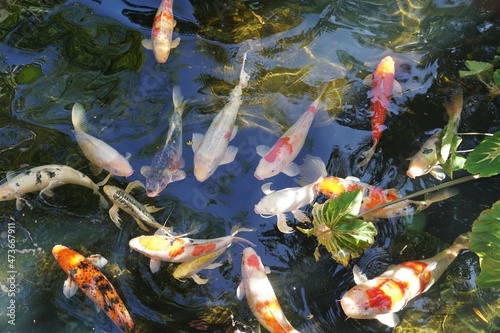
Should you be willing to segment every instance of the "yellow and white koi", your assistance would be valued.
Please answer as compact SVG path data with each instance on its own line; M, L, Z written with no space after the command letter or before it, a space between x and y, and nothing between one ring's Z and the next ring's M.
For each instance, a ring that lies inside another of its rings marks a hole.
M105 313L115 324L122 332L135 332L134 323L128 311L120 297L111 283L99 269L108 263L106 259L99 255L94 255L86 257L75 251L63 245L55 245L52 250L52 254L64 272L68 275L68 279L64 282L63 291L64 295L68 298L74 295L79 288L95 303L97 310L102 309Z
M114 204L109 210L109 215L111 219L116 225L119 228L121 228L121 219L119 216L119 209L121 209L133 217L139 226L144 230L149 231L148 226L152 228L164 230L164 227L155 220L155 219L150 213L159 211L164 208L159 208L147 205L143 205L136 200L130 193L135 187L143 187L143 184L139 181L136 181L129 183L125 190L123 190L115 186L109 185L104 186L103 190L108 197Z
M123 157L119 152L103 141L92 136L86 133L84 129L87 123L85 115L85 111L82 104L78 103L75 103L72 109L72 121L74 128L75 137L78 144L89 161L91 170L95 175L99 175L103 169L108 171L109 175L102 181L96 185L100 186L104 185L112 175L128 177L132 175L133 170L128 160L131 154L127 153L127 157Z
M99 187L86 175L68 166L54 164L35 167L27 170L16 172L8 171L6 177L0 186L0 201L16 200L16 209L20 211L24 203L31 207L27 200L23 198L23 194L40 191L39 195L42 199L44 194L49 197L53 196L52 188L68 184L73 184L83 186L93 190L93 193L99 196L101 207L105 208L110 207L104 197L99 191Z
M249 76L244 69L246 58L246 52L243 57L242 68L240 73L239 84L234 88L230 94L229 101L220 112L216 115L207 131L205 135L198 133L194 133L192 139L192 148L194 152L194 173L197 180L202 182L209 178L215 171L219 165L227 164L233 161L239 149L233 146L228 146L229 142L233 139L237 132L237 126L235 126L235 122L237 114L242 102L241 97L243 88L248 84Z
M152 49L158 63L165 63L167 60L171 49L176 48L180 42L180 36L172 41L172 36L175 25L176 27L176 22L173 16L173 0L163 0L160 5L155 16L152 29L152 34L151 39L146 39L142 41L142 45L147 49Z
M399 319L395 313L403 309L410 300L426 291L435 283L463 249L468 249L469 245L468 239L464 236L459 236L452 246L428 259L405 262L391 267L381 275L370 280L360 272L359 267L354 266L353 272L355 281L357 285L344 294L341 300L341 307L348 318L359 319L376 319L388 326L393 327L399 323Z
M245 248L243 252L241 268L242 280L237 289L237 296L240 301L246 296L249 307L252 312L261 325L271 333L299 333L292 326L285 316L275 294L271 284L267 276L269 270L264 267L260 258L252 248Z
M187 278L192 278L196 283L201 285L207 283L209 279L204 279L198 276L198 272L204 269L214 269L218 267L222 266L222 263L213 263L216 259L220 257L226 250L226 248L223 248L216 251L209 253L197 258L190 261L184 262L177 266L177 267L173 273L173 277L180 280Z

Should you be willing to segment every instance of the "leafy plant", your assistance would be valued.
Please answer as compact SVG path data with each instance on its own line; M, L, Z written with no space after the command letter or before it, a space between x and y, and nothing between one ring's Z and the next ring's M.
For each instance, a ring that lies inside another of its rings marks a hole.
M478 76L479 80L488 87L490 96L495 96L500 95L500 69L494 70L496 64L500 63L500 56L496 55L492 63L475 61L470 61L472 60L465 61L465 64L468 69L467 71L460 70L459 73L460 77L463 78L473 76ZM493 81L492 85L486 82L486 81ZM499 50L497 48L497 53Z
M485 139L468 155L464 167L468 172L480 174L483 177L490 177L500 173L500 131L496 131L493 136Z

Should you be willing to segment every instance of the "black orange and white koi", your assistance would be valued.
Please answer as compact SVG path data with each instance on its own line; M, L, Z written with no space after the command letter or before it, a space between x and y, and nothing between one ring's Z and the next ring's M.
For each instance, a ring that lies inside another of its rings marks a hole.
M426 259L406 262L391 267L384 273L372 279L368 280L366 276L360 272L359 267L354 266L353 272L355 281L357 285L344 294L341 300L341 307L348 318L359 319L376 319L388 326L393 327L399 323L399 319L396 313L405 307L407 303L417 296L427 291L441 276L447 268L455 259L461 250L469 248L468 238L462 235L457 238L452 246L430 258Z
M182 114L186 105L179 86L173 87L173 96L174 112L171 118L166 140L162 148L158 150L153 159L150 166L143 166L140 170L141 174L146 177L146 193L148 197L155 197L166 188L169 183L182 180L186 177L185 171L181 170L184 166L184 160L182 156Z
M237 289L237 296L240 301L246 296L249 307L255 317L263 327L272 333L299 333L292 326L285 316L276 296L272 286L267 276L269 270L264 267L260 258L253 249L248 247L243 250L241 268L242 280Z
M216 115L207 131L205 135L198 133L194 133L192 139L192 147L194 154L194 173L197 180L202 182L209 178L220 165L231 163L235 158L239 148L233 146L229 146L229 142L235 137L238 128L235 124L238 111L242 103L241 97L243 88L248 85L249 76L244 69L247 54L245 53L243 57L242 66L238 85L231 91L228 102L220 112Z
M52 254L64 272L68 275L68 279L64 282L63 291L64 295L68 298L74 295L78 289L82 290L95 304L97 309L103 310L106 314L122 332L135 332L134 323L128 311L116 290L99 268L104 266L108 261L101 256L96 255L85 257L79 253L63 245L55 245L52 250Z
M109 172L108 176L96 185L100 186L104 185L112 175L128 177L132 175L133 170L128 160L131 154L127 153L125 158L115 149L103 141L86 133L84 129L86 127L87 121L83 105L79 103L75 103L72 109L72 121L76 140L84 154L90 162L90 166L91 170L95 175L99 175L103 169Z
M0 185L0 201L16 200L16 209L20 211L24 203L31 207L27 200L23 198L24 194L33 192L40 191L39 195L42 199L44 195L50 197L54 195L52 189L62 185L71 184L83 186L92 190L94 194L99 195L101 207L105 208L110 207L104 197L99 191L99 187L86 175L66 165L61 165L53 164L40 166L17 172L9 171L4 180Z
M173 0L163 0L158 9L153 22L151 39L146 39L142 41L142 45L147 49L152 49L158 63L165 63L167 60L171 50L179 45L180 41L180 36L173 40L172 39L173 31L176 24L173 14Z

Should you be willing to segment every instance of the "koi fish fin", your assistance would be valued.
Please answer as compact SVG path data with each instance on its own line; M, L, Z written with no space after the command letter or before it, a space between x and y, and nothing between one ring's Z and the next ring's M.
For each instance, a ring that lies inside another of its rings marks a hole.
M238 126L236 125L234 125L233 128L230 139L229 140L229 141L233 140L236 135L236 134L238 130Z
M153 48L153 41L150 39L143 39L141 42L142 46L147 49L150 50L154 49Z
M75 294L78 289L78 286L71 277L68 277L65 281L63 287L63 293L67 299L71 297Z
M277 226L279 230L283 233L290 233L294 232L294 229L288 226L287 223L285 214L281 213L277 214Z
M402 95L402 88L400 84L397 80L394 80L393 82L393 86L392 95L396 97L401 97Z
M181 89L179 86L174 86L172 94L174 109L176 111L182 116L182 114L187 102L183 100L184 98L182 94Z
M359 178L357 177L351 176L347 176L345 179L345 180L353 182L359 183L361 182Z
M91 171L94 176L97 176L101 174L103 170L103 168L93 163L89 163L89 167ZM98 185L101 186L103 185Z
M239 224L235 225L231 228L231 236L235 236L237 233L242 232L251 232L255 231L254 229L246 228L241 228Z
M370 74L368 75L364 78L363 83L364 85L371 86L374 76L373 74Z
M398 316L396 314L392 313L386 313L388 314L378 315L374 318L378 320L382 323L390 327L394 327L398 325L400 321Z
M193 133L192 138L192 149L195 154L201 144L204 138L204 135L199 133Z
M240 73L239 81L239 85L243 87L247 85L250 77L248 73L244 70L245 62L246 62L247 52L245 52L243 56L241 72Z
M431 168L430 173L433 177L440 181L444 180L446 178L446 174L444 171L444 170L441 165L438 164Z
M108 262L109 261L99 254L95 254L88 257L87 258L92 264L99 268L101 268L105 266Z
M207 283L208 281L208 279L204 279L200 277L196 274L191 275L193 276L189 276L199 285L203 285Z
M260 145L256 147L256 151L259 156L263 157L269 152L271 148L269 146L265 145Z
M261 187L262 192L266 195L268 195L276 191L272 190L271 189L272 182L268 182L268 183L263 184Z
M287 165L287 166L282 172L288 176L290 177L294 177L298 175L300 172L300 170L297 164L293 162Z
M150 269L152 273L155 273L159 271L161 265L161 261L156 259L151 259L150 262Z
M368 281L368 280L367 276L363 273L361 271L359 267L360 266L354 265L353 270L353 272L354 280L357 285Z
M182 170L177 169L174 173L173 173L171 182L179 181L182 180L186 177L186 173Z
M245 296L245 289L242 281L238 286L236 292L237 299L241 301Z
M271 273L271 269L267 266L264 267L265 274L267 274L267 275Z
M301 211L297 209L298 210L293 210L292 213L295 219L301 222L310 222L310 219Z
M458 194L459 193L458 189L454 188L446 188L435 192L427 193L424 196L424 200L426 208L427 207L434 203L448 199Z
M138 180L137 180L128 184L124 191L127 193L129 193L134 189L138 187L146 188L145 187L143 183L142 185L142 182Z
M449 118L451 118L455 115L460 115L461 112L463 107L463 92L462 88L459 88L456 92L451 98L449 102L443 104L443 105L446 109Z
M326 167L323 161L318 157L310 155L306 155L304 162L299 168L300 170L300 179L299 184L304 185L311 184L317 181L321 177L327 177L327 172Z
M107 182L112 176L112 175L110 172L104 179L96 184L99 187L105 185Z
M208 265L203 269L214 269L219 267L222 266L222 263L218 262L219 263L213 263L209 265Z
M43 196L52 197L54 196L54 192L50 189L54 187L55 186L51 186L52 182L48 184L48 186L41 190L39 194L39 197L43 199Z
M427 273L431 272L436 269L437 265L437 261L435 261L433 262L428 265L427 266L419 275L422 276L426 274Z
M228 146L222 159L220 163L220 165L228 164L229 163L233 162L238 151L238 148L234 146Z
M150 175L151 167L149 166L143 166L140 168L140 172L142 176L147 177Z
M109 215L111 219L115 224L118 228L121 228L121 219L119 216L119 206L116 204L114 204L109 210Z
M33 209L33 207L27 200L20 196L19 195L16 199L16 208L18 211L22 210L23 206L26 205L31 209Z
M72 112L72 121L73 127L77 130L84 131L87 126L87 119L85 115L85 110L82 104L81 104L77 102L73 105Z
M365 157L358 165L360 168L364 166L370 161L374 154L376 146L378 142L379 141L374 141L374 142L371 148L364 152L363 155Z
M181 40L180 36L179 38L178 36L177 38L171 41L170 47L171 49L176 48L179 44Z
M144 205L143 205L147 212L152 213L158 212L159 211L165 208L163 207L157 207L150 205L146 204Z
M140 228L145 231L149 231L149 228L139 219L135 217L134 218L134 219Z

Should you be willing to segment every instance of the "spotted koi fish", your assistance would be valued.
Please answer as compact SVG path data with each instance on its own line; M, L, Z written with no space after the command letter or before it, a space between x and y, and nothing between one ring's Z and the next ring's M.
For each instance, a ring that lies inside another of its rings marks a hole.
M79 288L96 304L96 308L103 310L106 314L122 332L135 332L134 323L128 311L120 297L111 283L100 270L108 261L99 255L93 255L87 258L75 251L63 245L56 245L52 250L52 254L64 272L68 275L68 279L64 282L63 293L68 298L74 295Z
M341 307L348 318L359 319L376 319L388 326L393 327L399 323L399 318L395 313L404 308L407 303L415 297L425 292L435 283L463 249L468 249L469 243L465 236L459 236L452 246L428 259L405 262L392 267L381 275L370 280L360 272L359 267L355 266L353 270L354 278L357 285L344 294L341 300Z
M131 154L127 152L126 157L124 157L112 147L103 141L92 136L85 132L84 128L86 127L87 122L83 105L79 103L75 103L72 109L72 121L76 140L84 154L90 162L90 169L95 175L99 175L103 169L109 172L108 176L96 185L100 186L104 185L112 175L128 177L132 175L133 170L128 160Z
M359 167L366 165L372 157L375 151L377 145L380 140L384 126L386 116L393 91L401 92L401 88L398 82L394 80L395 67L395 63L392 57L388 56L381 60L371 78L364 81L371 81L371 87L372 131L373 146L363 154L365 159L359 163Z
M172 41L172 34L177 22L175 20L173 16L173 0L163 0L158 9L153 22L152 33L151 39L146 39L142 41L142 45L147 49L152 49L158 63L164 63L167 61L170 51L178 46L180 42L180 36Z
M299 168L293 161L302 149L310 127L320 106L320 99L327 86L326 83L321 89L319 96L306 110L301 116L276 142L271 148L264 145L257 146L256 149L257 154L262 157L256 169L254 175L257 179L262 180L272 177L282 172L288 176L293 177L299 174Z
M241 268L242 276L242 280L237 289L237 296L240 301L246 296L248 304L252 312L261 325L271 333L283 333L298 332L290 323L285 316L278 301L267 276L268 270L265 269L260 258L252 248L245 248L243 252Z
M211 176L220 165L231 163L235 158L239 148L232 146L228 146L229 142L235 137L238 128L235 124L237 114L242 102L241 97L243 88L248 85L249 76L244 70L246 58L246 52L243 57L242 68L240 74L239 84L234 88L230 94L229 101L220 112L216 115L207 131L205 135L198 133L194 133L192 139L192 147L194 154L194 173L197 180L203 182Z
M235 237L238 232L247 231L254 231L251 229L234 227L230 236L228 236L212 239L194 239L186 237L174 237L167 235L158 234L152 235L145 235L134 238L129 241L129 246L134 250L151 259L150 264L150 268L153 273L157 272L160 267L161 261L178 263L191 261L202 256L215 252L221 249L226 249L230 244L235 242L241 244L245 243L251 246L255 246L253 243L243 238Z
M24 204L31 206L26 199L22 198L24 194L33 192L40 191L39 195L43 200L43 195L51 197L53 194L52 189L59 186L67 184L73 184L82 186L92 189L93 193L99 196L101 207L105 208L110 207L104 197L99 191L99 187L86 175L68 166L67 165L46 165L32 168L27 170L16 172L9 171L5 179L0 186L0 201L16 200L16 206L17 210L21 210Z

